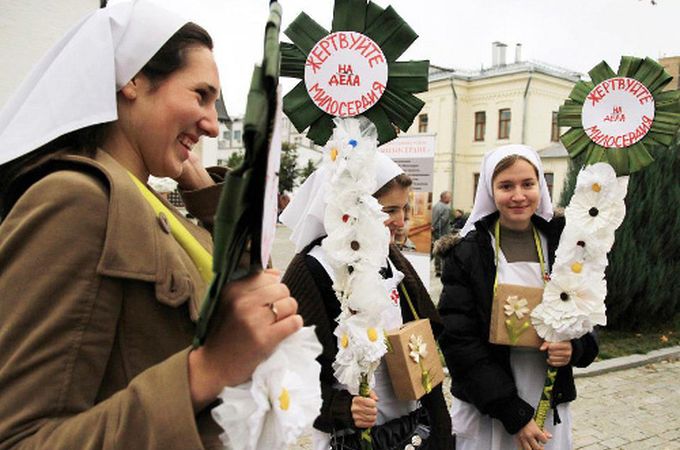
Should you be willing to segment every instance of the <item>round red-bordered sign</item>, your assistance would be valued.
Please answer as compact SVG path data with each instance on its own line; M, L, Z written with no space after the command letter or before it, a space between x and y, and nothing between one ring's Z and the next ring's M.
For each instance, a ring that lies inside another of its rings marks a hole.
M644 138L651 128L655 114L655 103L653 95L645 85L634 78L618 77L605 80L595 86L585 99L582 111L582 123L584 131L593 142L603 147L610 148L624 148L629 147Z
M304 78L307 91L315 104L327 114L340 117L352 117L363 113L377 103L386 88L388 75L388 66L387 61L381 49L372 39L358 32L340 31L329 35L318 41L309 53L305 65Z

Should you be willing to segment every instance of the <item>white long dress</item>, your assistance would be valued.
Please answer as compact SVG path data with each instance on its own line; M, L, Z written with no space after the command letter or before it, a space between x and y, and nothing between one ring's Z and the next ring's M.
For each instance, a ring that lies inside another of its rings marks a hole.
M454 397L451 410L452 430L456 435L456 450L515 450L517 446L514 436L507 433L500 421L480 413L475 406ZM543 387L547 368L546 353L530 348L512 347L510 353L510 364L520 398L535 407L538 405ZM527 262L508 263L501 250L498 266L498 283L543 287L543 281L539 263ZM545 429L553 436L545 446L545 450L570 450L572 446L571 430L572 424L568 403L561 403L557 408L561 422L558 426L553 424L553 410L549 411L545 423ZM543 246L543 254L547 256L546 240L542 238ZM492 236L492 245L495 249L495 243Z
M375 425L380 425L388 421L408 414L417 408L417 402L400 400L396 398L386 365L381 362L375 373L375 385L373 389L378 397L378 414ZM397 286L405 276L388 260L393 277L384 280L385 288L392 300L391 307L383 315L388 330L399 328L403 323ZM314 450L328 450L330 446L330 434L314 429L312 433ZM315 246L308 254L318 260L329 275L332 281L335 281L332 268L325 259L323 249L319 246ZM334 388L341 389L348 389L344 385L337 383Z

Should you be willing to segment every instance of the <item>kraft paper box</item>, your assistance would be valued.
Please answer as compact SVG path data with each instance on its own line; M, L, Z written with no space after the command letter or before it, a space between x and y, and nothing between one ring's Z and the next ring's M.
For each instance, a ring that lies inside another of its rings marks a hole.
M489 342L496 344L524 347L539 348L543 341L537 334L531 323L530 313L542 300L543 288L504 284L498 284L492 307Z
M430 390L442 382L444 377L442 365L430 324L429 319L422 319L410 322L397 329L386 333L388 344L388 351L385 355L385 360L396 397L401 400L417 400L427 393L426 385Z

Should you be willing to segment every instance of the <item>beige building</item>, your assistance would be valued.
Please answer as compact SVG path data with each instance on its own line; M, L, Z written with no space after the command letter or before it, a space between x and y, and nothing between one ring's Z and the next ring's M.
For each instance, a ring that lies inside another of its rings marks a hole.
M516 46L515 63L505 63L505 45L497 42L493 44L492 67L476 71L463 71L431 66L428 92L417 95L427 102L407 134L423 133L436 134L436 148L434 170L434 198L443 190L453 191L453 206L469 212L472 207L480 163L485 152L498 146L523 143L538 150L543 161L554 205L558 201L568 169L568 154L560 142L556 118L557 112L580 77L578 73L539 62L521 60L521 45Z
M672 56L670 57L659 58L659 62L672 77L673 75L673 80L666 86L664 90L669 90L680 89L680 56Z

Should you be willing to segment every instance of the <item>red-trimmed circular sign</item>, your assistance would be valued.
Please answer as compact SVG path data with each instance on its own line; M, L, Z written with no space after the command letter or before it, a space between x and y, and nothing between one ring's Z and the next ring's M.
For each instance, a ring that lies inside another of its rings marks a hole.
M624 148L629 147L644 138L651 128L655 114L655 104L653 95L645 85L634 78L618 77L605 80L598 84L587 96L582 111L582 123L584 131L593 142L603 147L610 148Z
M387 61L381 49L372 39L358 32L341 31L330 34L317 42L308 55L305 64L304 79L307 91L312 100L321 110L333 116L352 117L363 113L378 102L386 88L388 75L388 66Z

